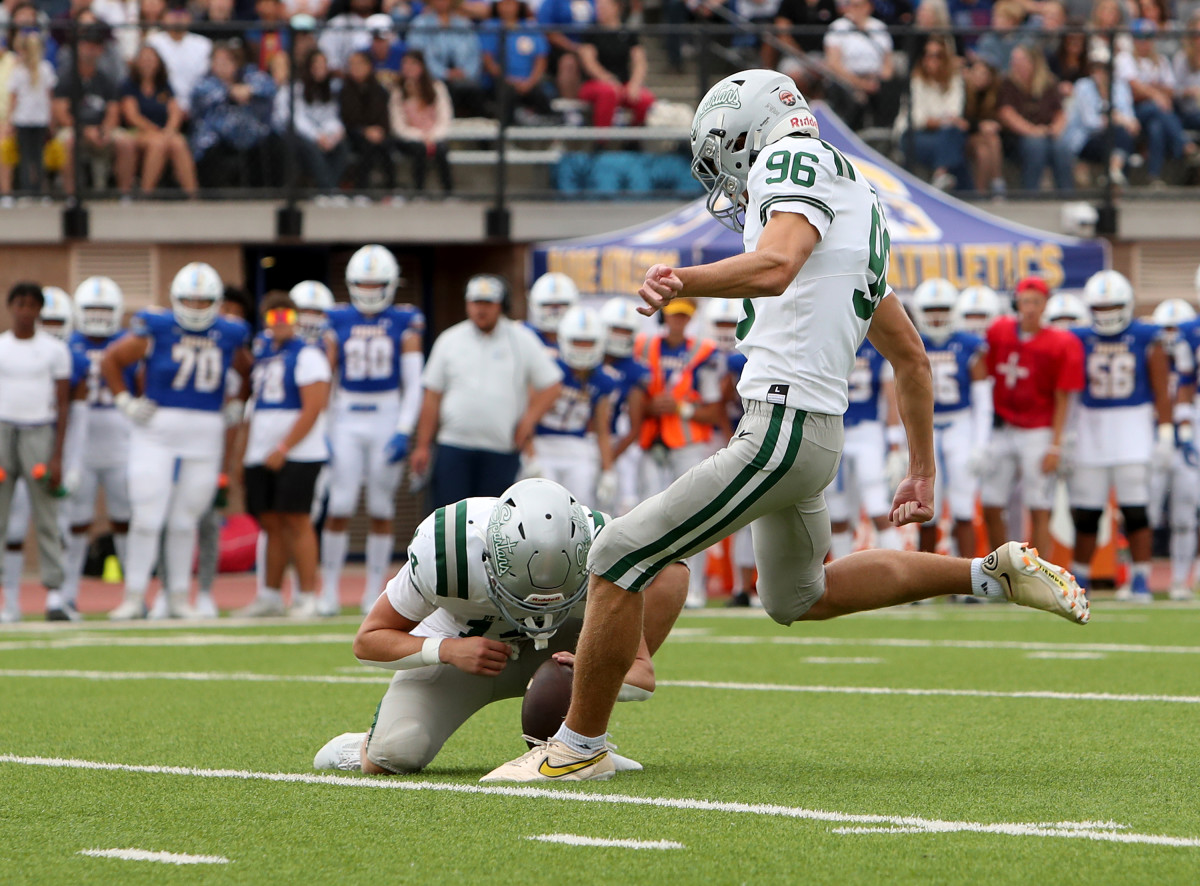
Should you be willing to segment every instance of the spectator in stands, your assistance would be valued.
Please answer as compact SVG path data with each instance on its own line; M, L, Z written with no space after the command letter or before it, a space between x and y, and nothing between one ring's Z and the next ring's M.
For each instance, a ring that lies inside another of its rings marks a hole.
M395 176L388 116L388 91L374 75L371 56L366 52L356 52L351 55L339 97L341 119L351 149L356 157L354 165L355 187L361 190L370 188L372 171L377 170L381 173L386 189L391 191L395 186Z
M481 41L483 53L483 66L489 80L488 88L499 82L507 97L506 109L511 123L514 113L520 122L535 122L551 113L550 101L543 85L549 62L549 43L541 32L527 24L531 13L523 0L497 0L493 5L493 17L484 22L481 28ZM501 44L504 40L503 68L501 64Z
M197 33L217 42L234 37L240 36L229 27L235 23L235 7L234 0L207 0L202 16L195 23L192 30Z
M97 66L107 77L117 83L123 79L127 70L127 62L123 60L121 53L112 37L112 29L106 24L88 7L83 7L74 14L73 19L75 25L81 32L86 31L96 35L104 47ZM70 58L71 52L69 41L65 41L58 49L57 66L60 70L71 64Z
M765 27L773 25L781 4L781 0L733 0L733 10L739 20L744 20L754 27ZM756 34L752 38L756 47L765 47L766 43L760 40ZM774 67L774 61L766 67ZM749 35L745 39L751 39Z
M90 8L103 22L113 29L116 47L119 55L126 64L132 61L141 43L141 35L136 27L139 17L139 6L136 0L91 0Z
M873 13L874 17L884 22L888 27L909 25L913 23L914 13L913 7L909 0L873 0Z
M644 125L646 115L654 100L654 95L644 87L647 65L645 53L635 32L622 28L620 0L595 0L597 16L597 29L586 34L578 51L578 56L587 79L580 88L579 97L591 104L593 125L600 127L611 127L617 107L627 108L631 113L633 125Z
M954 27L962 29L973 29L988 28L991 23L993 0L948 0L949 17ZM958 36L957 41L960 53L967 54L976 44L978 37L971 34Z
M140 0L138 23L143 41L148 40L150 36L159 33L163 24L166 8L166 0Z
M1172 20L1166 0L1135 0L1133 5L1135 12L1134 18L1153 22L1159 31L1155 41L1156 48L1161 55L1172 58L1182 45L1174 33L1162 33L1176 28L1176 23Z
M450 193L453 187L446 139L453 116L453 107L445 84L432 78L420 50L409 49L402 62L401 79L391 95L389 106L392 132L399 141L399 146L412 162L413 183L416 190L424 190L428 157L436 163L444 192Z
M368 35L366 28L367 19L374 14L379 12L379 0L348 0L348 11L332 17L318 39L320 49L325 53L331 70L338 74L344 71L348 62L349 56Z
M1023 40L1019 29L1026 16L1019 0L1002 0L992 8L991 30L981 36L974 48L973 53L982 58L994 69L1002 73L1008 73L1011 53Z
M1166 160L1194 154L1197 147L1186 137L1181 120L1174 110L1175 76L1169 60L1158 53L1155 43L1157 26L1144 18L1132 23L1133 43L1131 52L1118 53L1114 63L1114 75L1117 80L1127 82L1131 90L1137 119L1145 136L1147 151L1146 171L1152 186L1163 186L1162 175Z
M293 84L291 97L285 89L276 93L273 120L274 127L280 135L293 138L291 142L299 157L301 165L320 193L331 193L337 190L349 159L349 148L345 138L345 129L341 121L338 91L331 78L328 61L320 49L312 51L303 61L298 82ZM289 127L289 114L294 120Z
M1118 54L1130 51L1133 46L1129 33L1119 33L1111 37L1107 32L1127 29L1119 0L1096 0L1089 21L1089 30L1093 32L1090 42L1090 46L1102 45Z
M56 136L65 153L62 174L63 189L69 194L75 194L73 151L78 148L84 160L114 161L118 189L125 195L131 190L136 167L136 148L133 141L120 127L118 84L100 70L98 64L104 52L106 35L94 30L84 30L78 37L78 65L68 64L61 68L52 103L53 120L58 131ZM75 118L72 111L72 94L77 88L79 93L78 111L83 140L79 146L74 145ZM106 186L107 182L93 182L93 186L99 188Z
M51 122L51 108L53 92L57 82L57 75L52 64L44 58L44 45L39 31L32 30L18 33L14 46L17 62L8 80L9 114L3 128L3 139L14 138L19 156L17 173L20 188L40 194L43 184L43 156ZM9 195L13 183L9 174L7 182L0 180L0 193Z
M311 15L301 13L291 17L288 22L291 28L292 37L294 44L292 51L297 58L304 58L311 51L320 48L317 35L318 23Z
M286 9L282 0L256 0L255 7L259 25L241 35L245 41L248 61L262 71L269 71L275 55L288 55L291 33L287 28ZM307 53L298 53L296 59L307 58Z
M871 16L871 0L838 0L842 16L831 24L824 37L825 60L836 79L829 85L828 100L841 118L854 129L862 128L867 111L874 126L890 127L897 116L903 85L895 76L895 64L892 39L884 23Z
M967 187L970 175L966 162L966 134L968 123L964 116L965 104L965 89L957 58L950 53L951 40L936 37L925 40L922 56L912 72L910 91L912 129L906 137L906 151L911 159L933 170L931 182L939 189L950 190L957 186Z
M583 34L579 29L593 25L597 21L594 0L542 0L537 10L537 21L547 28L546 37L551 47L550 68L560 96L567 99L577 99L583 77L577 54ZM669 0L664 15L672 12ZM671 43L668 39L668 51L671 52ZM676 66L674 56L671 65Z
M158 54L165 65L172 90L183 111L189 113L192 94L197 85L209 72L212 49L212 40L188 30L192 22L192 15L186 0L168 0L164 21L165 30L149 37L146 41Z
M1074 155L1062 137L1066 119L1057 85L1046 64L1043 54L1035 48L1022 44L1014 49L1011 56L1009 74L1001 84L998 97L998 116L1006 135L1006 139L1020 159L1022 188L1028 191L1038 190L1045 168L1050 165L1056 187L1062 191L1074 188L1073 171Z
M230 187L240 182L263 187L277 178L272 174L271 118L276 86L270 75L244 64L240 46L234 42L214 46L211 73L200 81L193 95L191 147L197 163L200 182L206 187Z
M377 79L389 90L399 77L399 72L405 49L405 43L398 38L392 18L386 14L380 13L371 16L367 21L369 36L363 47L372 65Z
M969 63L964 76L966 96L964 115L968 123L967 151L971 164L976 191L990 193L996 197L1003 196L1006 190L1003 174L1003 150L1001 136L1002 127L998 117L999 77L981 58Z
M1085 162L1107 166L1110 180L1117 185L1125 185L1124 165L1132 153L1139 130L1129 84L1122 80L1110 84L1108 50L1101 46L1093 49L1090 57L1089 76L1076 82L1070 105L1064 138L1074 155ZM1112 125L1108 126L1110 104Z
M1063 33L1053 52L1047 52L1047 63L1052 73L1059 82L1060 91L1064 98L1072 93L1075 82L1087 76L1089 72L1087 35L1082 30L1071 30Z
M325 19L332 5L330 0L284 0L288 16L303 15L309 15L318 20Z
M483 71L481 42L472 21L454 10L455 0L429 0L424 11L413 19L408 34L408 48L422 51L426 68L433 78L444 82L449 92L456 115L461 117L482 116L485 112L485 97L481 82Z
M795 81L799 89L806 95L811 91L812 82L816 79L810 62L805 60L810 56L819 57L823 50L823 34L817 30L793 35L790 29L801 27L826 27L838 17L836 0L782 0L774 20L776 40L787 48L782 57L776 61L777 51L764 42L762 50L763 67L776 67ZM943 0L925 0L922 6L939 4Z
M1176 83L1176 103L1181 121L1186 130L1200 130L1200 10L1191 16L1183 48L1178 51L1174 59L1174 72Z
M120 88L122 114L125 126L132 131L137 149L142 157L141 189L143 194L150 194L156 189L169 157L177 181L182 191L190 197L195 197L197 190L195 163L185 137L182 132L185 116L172 92L165 66L154 47L144 44L130 66L130 73Z

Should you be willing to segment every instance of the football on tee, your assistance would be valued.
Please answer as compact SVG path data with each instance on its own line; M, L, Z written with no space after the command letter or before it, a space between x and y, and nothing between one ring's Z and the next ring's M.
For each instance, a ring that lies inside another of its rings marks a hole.
M565 718L570 703L573 674L573 668L551 659L541 665L530 680L522 704L522 731L524 735L537 740L546 740L556 733Z

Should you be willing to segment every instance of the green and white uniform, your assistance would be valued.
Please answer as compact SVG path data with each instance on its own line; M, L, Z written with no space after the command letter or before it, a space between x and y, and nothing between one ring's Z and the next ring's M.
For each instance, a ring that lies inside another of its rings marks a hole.
M751 522L759 574L758 591L765 608L776 620L787 624L803 615L824 592L823 561L829 547L830 530L822 492L836 474L843 442L841 417L847 406L847 380L875 309L888 292L886 281L890 241L881 206L864 176L834 148L815 138L792 134L764 148L749 175L744 247L753 252L770 216L777 211L804 214L822 238L794 281L777 297L744 300L737 332L739 350L748 357L738 389L747 411L729 445L690 471L665 491L616 519L592 547L588 569L625 588L640 592L665 565L703 549Z

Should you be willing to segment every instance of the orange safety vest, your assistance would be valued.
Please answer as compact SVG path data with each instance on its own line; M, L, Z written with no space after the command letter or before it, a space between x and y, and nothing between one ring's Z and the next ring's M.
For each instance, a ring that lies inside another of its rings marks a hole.
M657 416L646 415L642 425L639 443L644 450L659 440L672 450L692 443L709 442L713 432L713 425L692 420L685 421L677 414ZM685 363L669 393L679 402L700 403L700 396L695 386L695 370L713 354L716 346L710 340L686 339L688 350L685 356ZM647 388L648 396L653 397L668 390L661 359L663 336L655 336L639 343L643 361L650 368L650 379Z

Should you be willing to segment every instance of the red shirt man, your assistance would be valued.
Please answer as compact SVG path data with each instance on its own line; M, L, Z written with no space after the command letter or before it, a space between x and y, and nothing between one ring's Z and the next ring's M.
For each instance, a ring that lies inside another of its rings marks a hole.
M1044 551L1050 549L1049 520L1063 434L1071 394L1084 387L1083 350L1078 338L1064 330L1042 325L1042 315L1050 290L1042 278L1025 277L1016 286L1017 317L998 318L988 329L987 369L992 380L995 426L988 452L988 470L981 483L981 495L990 539L1007 538L1004 514L1020 477L1025 505L1030 509L1033 543Z

